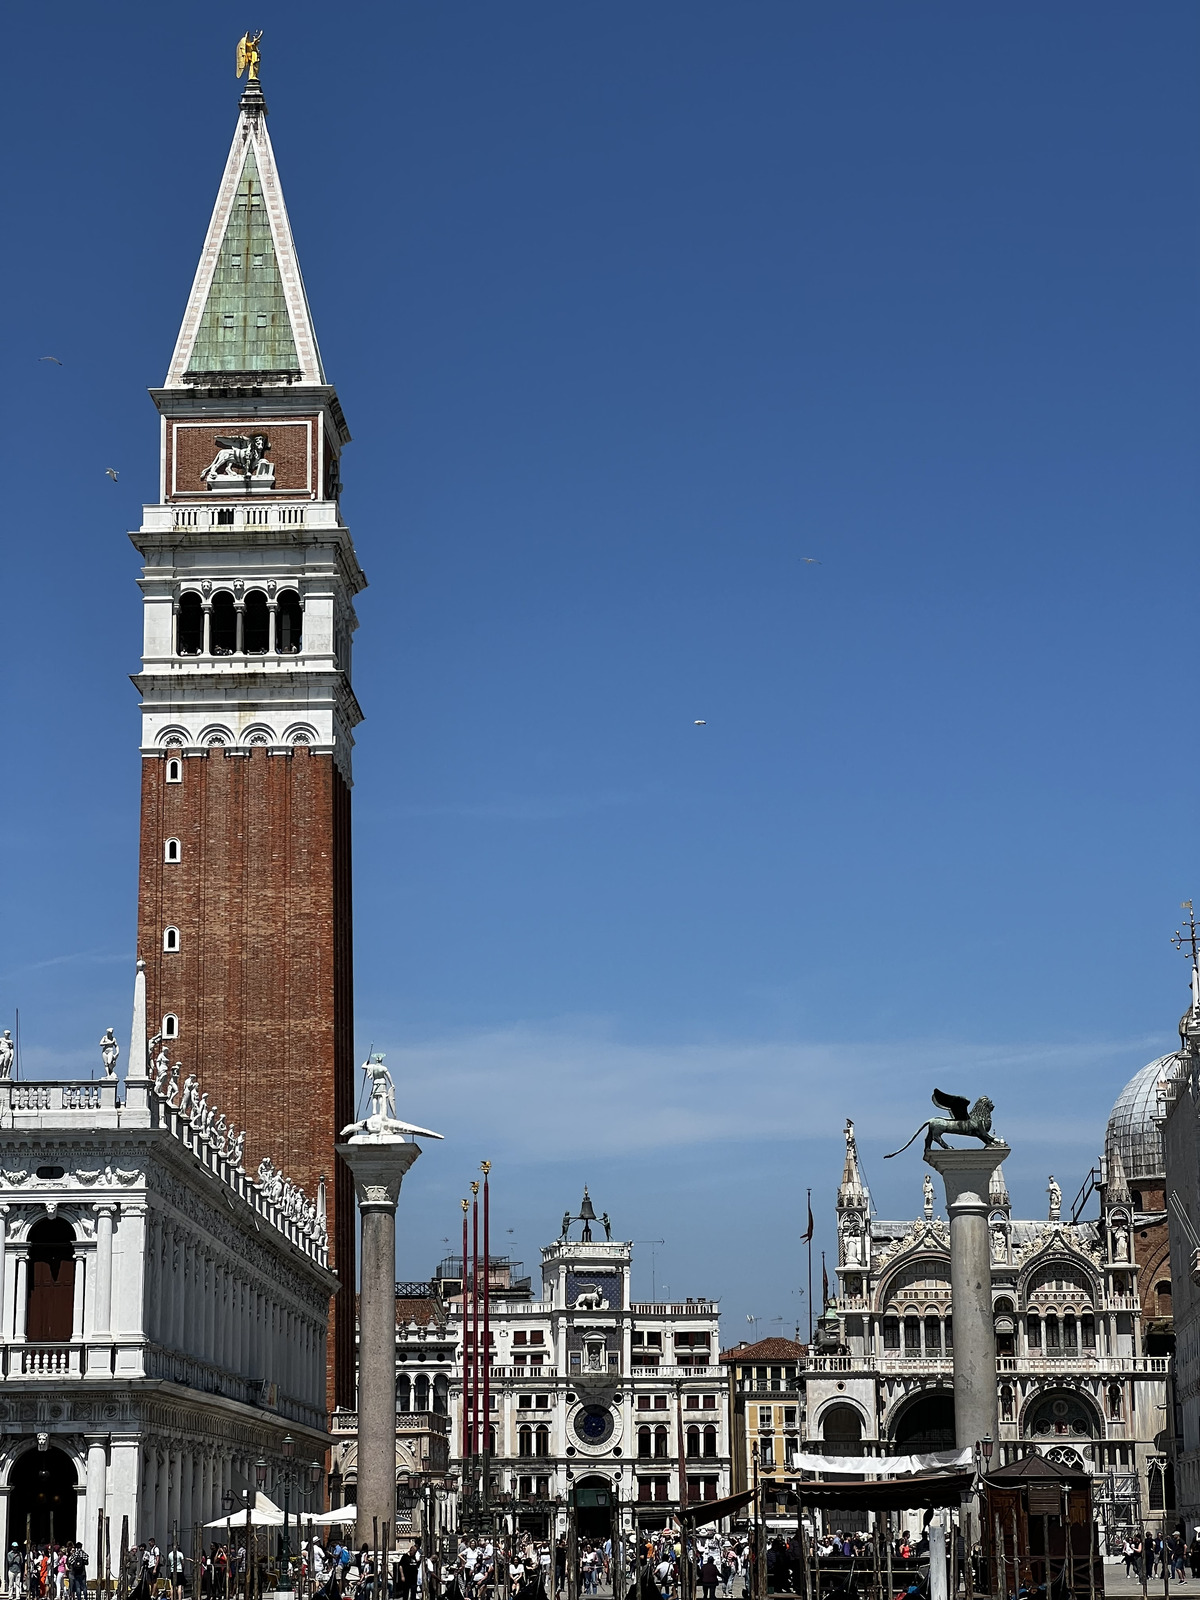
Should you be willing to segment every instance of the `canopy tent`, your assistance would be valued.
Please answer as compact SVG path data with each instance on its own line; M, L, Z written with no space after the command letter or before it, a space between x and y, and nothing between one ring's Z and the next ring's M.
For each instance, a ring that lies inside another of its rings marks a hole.
M260 1491L256 1495L253 1507L230 1513L205 1524L206 1528L242 1528L248 1525L257 1527L284 1526L284 1515L282 1509Z
M309 1516L305 1515L300 1519L306 1524L310 1522L315 1526L335 1526L357 1522L357 1505L348 1505L317 1515Z
M827 1506L845 1510L899 1510L958 1506L974 1482L974 1473L971 1469L951 1472L925 1473L885 1480L842 1482L790 1481L789 1485L802 1505Z
M681 1519L693 1527L698 1527L730 1515L750 1504L754 1497L754 1490L748 1490L714 1501L702 1502L693 1508L689 1507L681 1513Z

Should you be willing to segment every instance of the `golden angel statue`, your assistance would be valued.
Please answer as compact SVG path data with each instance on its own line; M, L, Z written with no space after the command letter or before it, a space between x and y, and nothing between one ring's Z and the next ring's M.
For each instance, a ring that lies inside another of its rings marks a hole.
M259 76L260 53L259 45L262 35L261 28L255 35L245 34L239 39L236 49L236 76L240 79L245 71L249 82L257 81Z

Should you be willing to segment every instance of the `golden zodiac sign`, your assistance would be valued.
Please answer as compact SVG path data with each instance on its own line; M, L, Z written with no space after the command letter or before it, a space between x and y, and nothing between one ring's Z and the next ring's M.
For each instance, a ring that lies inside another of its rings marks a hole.
M258 81L260 58L259 42L262 36L261 28L255 35L244 34L238 42L236 49L236 76L240 79L244 72L248 74L247 82Z

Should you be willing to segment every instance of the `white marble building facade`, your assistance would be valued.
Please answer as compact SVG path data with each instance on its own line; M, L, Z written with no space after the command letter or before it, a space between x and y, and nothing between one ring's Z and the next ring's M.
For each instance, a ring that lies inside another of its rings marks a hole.
M284 1464L283 1436L291 1432L297 1461L323 1461L329 1440L325 1412L325 1349L329 1299L334 1290L320 1197L305 1197L271 1169L251 1177L240 1166L240 1140L213 1110L193 1078L182 1083L163 1061L156 1086L146 1077L20 1082L0 1078L0 1530L7 1541L50 1537L78 1536L90 1551L92 1575L103 1569L99 1519L105 1515L114 1562L126 1518L130 1542L154 1535L162 1545L176 1526L189 1541L193 1524L213 1519L255 1485L255 1462L267 1461L269 1493Z

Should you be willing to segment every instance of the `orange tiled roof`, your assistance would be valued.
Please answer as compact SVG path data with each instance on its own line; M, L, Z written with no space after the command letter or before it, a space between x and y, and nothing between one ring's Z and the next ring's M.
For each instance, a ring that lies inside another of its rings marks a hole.
M722 1352L719 1358L721 1362L795 1362L807 1355L807 1346L788 1339L774 1337L761 1340L753 1344L743 1344Z

